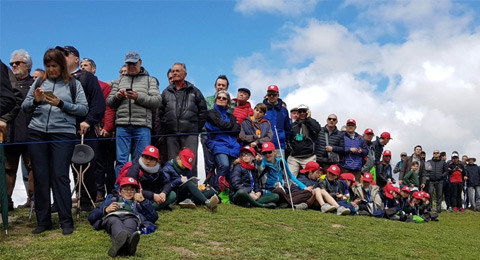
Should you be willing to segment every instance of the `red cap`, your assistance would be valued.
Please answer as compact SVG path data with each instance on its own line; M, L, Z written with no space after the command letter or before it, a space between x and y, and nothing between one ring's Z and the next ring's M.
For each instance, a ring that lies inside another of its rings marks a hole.
M350 124L348 123L356 125L356 121L353 119L348 119L346 124Z
M263 144L262 145L262 152L266 152L275 150L276 149L273 143L271 142L267 142Z
M367 128L366 130L365 128L364 134L372 134L373 135L374 134L373 129L369 128ZM348 124L348 121L347 122Z
M341 175L340 174L340 169L338 165L334 164L333 164L326 170L329 172L337 176Z
M410 193L411 191L411 189L407 186L403 186L401 190L402 191L404 191Z
M269 87L268 85L267 92L269 91L273 92L277 92L278 94L279 90L278 87L275 85L270 85Z
M192 170L193 166L192 167L195 156L192 150L191 150L187 148L185 149L184 149L179 153L182 163L187 169Z
M421 194L422 192L422 196L428 199L430 199L430 194L428 192L422 191Z
M380 136L380 138L389 139L394 139L392 138L391 137L391 136L389 132L383 132Z
M414 192L412 196L415 198L419 199L423 199L423 195L422 192L418 191L417 191L415 192Z
M383 152L383 156L387 156L385 155L390 156L392 155L390 150L386 150Z
M400 193L400 188L399 187L395 187L394 185L394 192L398 193L399 195Z
M385 196L390 199L394 198L393 197L393 192L395 191L395 187L393 185L389 184L387 184L384 188Z
M304 169L300 170L300 173L306 173L311 171L315 171L319 170L320 167L318 163L314 161L311 161L307 163Z
M139 188L139 184L138 183L134 178L130 177L124 177L120 180L119 185L121 187L125 185L132 185L136 187L137 188Z
M367 172L368 173L364 173L362 180L362 181L371 182L373 181L373 177L371 173Z
M146 146L142 154L143 155L147 155L152 157L158 160L159 160L159 151L156 147L152 145L147 145L149 146Z
M256 152L254 148L250 146L247 146L240 148L240 152L248 152L252 153L253 156L256 156Z
M355 176L351 173L342 173L340 179L347 180L351 180L349 181L355 182Z

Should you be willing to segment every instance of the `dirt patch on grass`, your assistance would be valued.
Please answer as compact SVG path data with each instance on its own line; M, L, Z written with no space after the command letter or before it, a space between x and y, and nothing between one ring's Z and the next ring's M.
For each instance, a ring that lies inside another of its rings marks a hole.
M293 231L294 229L294 228L289 226L280 224L279 224L274 225L282 228L283 228L288 231Z
M182 247L168 247L168 248L181 254L188 259L193 258L199 257L197 256L199 255L190 250L186 248Z
M346 227L340 224L332 224L332 227L337 228L344 228Z

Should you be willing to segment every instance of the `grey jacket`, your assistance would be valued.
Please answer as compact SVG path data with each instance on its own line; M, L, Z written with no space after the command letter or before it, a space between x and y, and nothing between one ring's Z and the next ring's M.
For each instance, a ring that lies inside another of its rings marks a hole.
M72 78L76 83L76 103L72 103L72 98L69 85L68 83L59 78L55 79L47 78L39 88L43 90L50 90L61 100L61 104L58 107L52 106L44 101L39 102L35 102L33 94L34 88L31 88L22 104L22 109L27 113L33 113L30 123L28 126L31 129L46 133L67 133L76 134L76 116L85 116L88 112L88 103L84 92L80 82ZM34 81L33 86L36 85Z
M127 75L117 81L113 81L112 89L108 97L107 102L108 106L116 110L116 118L115 122L116 126L138 126L152 128L152 111L160 106L162 98L158 88L158 82L156 78L149 76L148 72L142 67L140 73L134 76ZM128 98L119 99L117 96L117 92L121 89L128 89L130 88L138 92L138 96L137 100L127 99Z

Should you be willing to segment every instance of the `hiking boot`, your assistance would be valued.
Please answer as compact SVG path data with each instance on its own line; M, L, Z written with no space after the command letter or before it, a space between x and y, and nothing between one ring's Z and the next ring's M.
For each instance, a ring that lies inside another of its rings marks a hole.
M120 250L125 244L128 238L128 233L125 231L120 231L114 239L113 242L112 247L109 249L108 254L111 257L116 257L118 254Z
M196 206L194 202L190 199L186 199L178 204L182 208L188 208L192 209L196 208Z
M269 202L271 203L262 204L261 207L263 208L274 209L276 208L276 204L273 202Z
M351 211L349 211L351 210L342 206L340 206L337 210L337 215L341 215L346 216L344 215L349 215Z
M137 231L133 233L132 233L128 239L127 244L127 255L134 255L137 249L137 246L139 242L140 238L140 233L141 232Z
M453 207L453 212L458 213L458 211L457 207Z
M64 235L68 235L72 234L74 230L73 227L64 227L66 228L62 228L62 234Z
M34 234L39 234L51 229L51 226L36 226L38 227L31 232Z
M465 213L465 209L461 207L460 210L461 213Z
M205 203L210 211L215 212L217 211L217 208L219 201L218 197L215 195L214 195L209 199L205 202Z
M336 208L328 203L325 203L325 204L321 206L321 212L326 213L328 213L334 211Z
M302 203L294 205L294 208L298 210L304 210L308 209L308 205L305 203Z

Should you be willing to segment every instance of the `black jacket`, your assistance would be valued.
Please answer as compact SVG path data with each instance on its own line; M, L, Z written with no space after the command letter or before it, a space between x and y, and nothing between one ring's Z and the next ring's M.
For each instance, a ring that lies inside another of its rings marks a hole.
M393 170L390 164L391 163L385 164L381 163L376 165L376 182L378 186L382 189L387 184L388 180L389 179L393 180L393 175L392 177L393 171Z
M78 70L72 73L75 79L79 80L83 88L88 104L89 109L86 117L82 119L90 125L90 129L94 129L93 126L99 123L103 119L106 107L105 99L97 78L91 73L87 71L82 71Z
M154 173L149 173L143 170L139 162L139 160L142 158L140 157L133 159L131 165L128 171L126 176L131 177L139 181L141 185L142 189L142 193L145 198L153 201L154 194L165 193L165 196L169 194L171 190L170 182L163 172L161 166L158 171ZM140 180L140 171L143 171L143 176Z
M318 133L321 131L321 127L319 123L314 119L309 117L304 120L297 119L292 125L291 130L292 134L290 139L289 144L292 149L290 155L296 157L307 157L311 156L315 154L315 143L318 137ZM302 131L304 125L306 126L307 132Z
M0 91L0 116L1 116L9 112L15 107L16 101L11 84L9 78L8 72L8 68L0 59L0 84L1 82Z
M252 183L249 172L250 171L245 168L239 163L234 166L232 171L230 175L230 198L232 198L235 193L241 189L244 189L247 193L254 192L261 192L261 188L258 182L258 177L254 168L251 172L254 182L252 190Z
M162 102L157 112L156 127L157 133L175 134L176 133L196 133L201 132L206 120L206 116L207 108L205 99L199 89L186 80L183 89L177 90L174 85L169 85L162 93Z
M318 135L316 142L315 152L316 154L316 161L320 163L328 163L328 155L325 149L326 144L326 140L325 133L329 133L329 146L333 146L333 152L337 153L342 156L344 152L344 134L336 128L331 132L329 132L326 126L321 128L321 130Z
M444 180L447 176L448 175L448 171L446 162L440 159L441 158L437 159L432 158L431 160L427 161L426 166L427 176L428 180L433 181L440 181Z
M480 186L480 167L479 167L475 164L467 164L465 168L466 168L466 176L468 177L467 182L467 186L469 187Z

